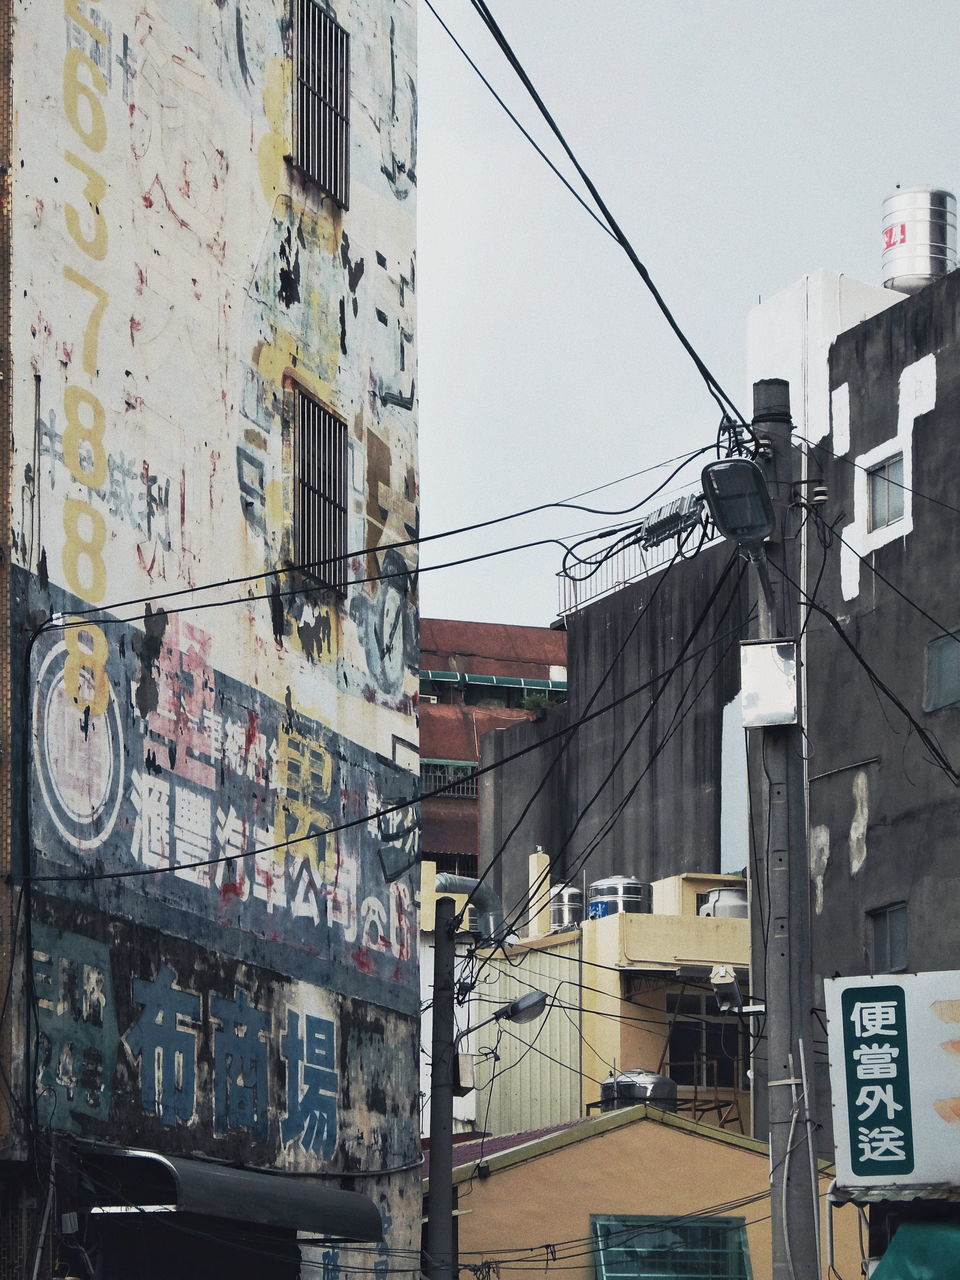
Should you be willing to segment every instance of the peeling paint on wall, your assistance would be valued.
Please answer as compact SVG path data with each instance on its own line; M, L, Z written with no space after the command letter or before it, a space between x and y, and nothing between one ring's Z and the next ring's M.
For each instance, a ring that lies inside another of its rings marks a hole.
M823 909L824 879L830 862L830 832L828 826L820 824L812 827L809 835L810 857L810 870L815 890L815 908L817 915L821 914Z
M61 0L21 0L15 25L16 111L12 270L19 287L12 303L13 414L12 603L22 662L30 661L16 754L25 753L33 874L43 877L34 941L44 1123L117 1142L311 1171L415 1164L417 966L414 898L417 668L416 548L391 549L417 530L415 262L415 7L400 0L385 13L365 0L341 0L334 12L351 37L351 211L340 210L290 164L293 105L289 0L225 0L221 3ZM291 387L299 386L347 424L349 587L343 598L291 573ZM419 1239L417 1173L369 1185L402 1248ZM384 879L386 853L410 862L400 880ZM366 818L397 803L395 817Z
M862 867L867 858L867 833L869 821L869 789L867 773L863 770L859 770L855 773L852 785L852 791L855 807L849 833L850 868L852 874L856 874Z

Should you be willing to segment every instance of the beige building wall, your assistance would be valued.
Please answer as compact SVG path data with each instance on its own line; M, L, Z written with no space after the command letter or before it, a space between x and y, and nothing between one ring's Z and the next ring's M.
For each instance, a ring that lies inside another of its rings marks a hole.
M504 1152L485 1160L490 1176L475 1178L473 1164L455 1172L462 1212L458 1219L461 1264L472 1266L499 1258L543 1259L546 1270L562 1267L564 1280L595 1280L590 1229L590 1214L698 1215L717 1205L715 1215L744 1218L754 1280L771 1278L771 1247L768 1152L764 1143L700 1126L682 1118L650 1112L642 1106L589 1121L512 1152ZM857 1210L847 1205L835 1213L835 1265L841 1276L860 1276ZM822 1209L830 1180L825 1174L820 1180ZM756 1197L741 1208L725 1209L729 1202ZM557 1258L548 1260L545 1244L557 1243ZM823 1249L821 1272L827 1275L827 1257Z

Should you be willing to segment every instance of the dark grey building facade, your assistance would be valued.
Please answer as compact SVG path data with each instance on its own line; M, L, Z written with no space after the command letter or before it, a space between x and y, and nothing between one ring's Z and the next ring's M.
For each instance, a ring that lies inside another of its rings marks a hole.
M482 763L494 764L526 751L481 779L481 865L510 915L527 894L527 856L540 845L552 858L552 880L579 884L622 873L649 881L681 872L720 872L721 752L724 711L738 695L739 645L748 611L745 568L724 545L713 545L689 560L676 556L668 567L568 615L568 702L535 722L485 736ZM738 870L748 863L746 846Z

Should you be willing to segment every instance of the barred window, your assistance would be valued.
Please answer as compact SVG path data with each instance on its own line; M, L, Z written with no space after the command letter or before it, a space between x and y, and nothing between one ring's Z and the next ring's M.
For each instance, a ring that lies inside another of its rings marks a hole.
M347 425L299 388L294 388L295 410L293 436L293 554L296 567L308 577L343 594L347 584Z
M294 163L343 209L349 206L349 35L323 9L317 0L294 0Z
M431 792L441 787L447 787L442 796L472 798L478 796L478 779L476 775L477 764L470 762L459 762L432 760L421 760L421 793Z
M736 1217L629 1216L591 1215L591 1229L594 1242L597 1280L700 1280L747 1280L752 1275L744 1219Z

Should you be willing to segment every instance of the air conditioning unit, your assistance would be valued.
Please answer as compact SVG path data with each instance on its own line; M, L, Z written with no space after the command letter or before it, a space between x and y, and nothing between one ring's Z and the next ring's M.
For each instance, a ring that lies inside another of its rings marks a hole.
M424 694L420 694L419 701L422 704L437 704L439 700L437 695Z

